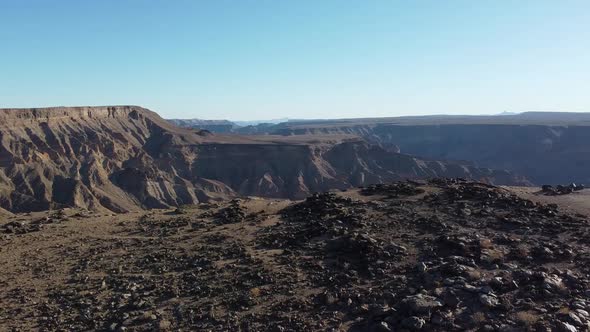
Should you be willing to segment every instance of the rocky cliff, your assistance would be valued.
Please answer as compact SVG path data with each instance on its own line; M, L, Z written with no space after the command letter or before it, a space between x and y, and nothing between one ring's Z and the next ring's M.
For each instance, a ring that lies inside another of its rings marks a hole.
M134 106L116 106L112 107L89 107L0 110L0 207L12 212L19 212L73 206L91 209L107 209L118 212L149 208L161 208L238 195L300 198L312 192L406 178L419 178L435 176L457 176L486 180L493 183L520 184L527 182L507 172L474 167L470 165L421 160L407 155L392 153L357 138L342 135L282 137L272 136L254 136L250 137L214 135L209 132L176 127L149 110Z
M574 182L581 183L590 183L590 149L587 143L590 139L590 115L585 113L539 113L531 112L517 115L505 116L457 117L445 116L315 121L300 123L285 123L266 129L267 133L283 135L356 135L389 151L399 152L426 158L445 160L469 161L478 166L496 169L505 169L524 176L539 185L547 183L554 184Z

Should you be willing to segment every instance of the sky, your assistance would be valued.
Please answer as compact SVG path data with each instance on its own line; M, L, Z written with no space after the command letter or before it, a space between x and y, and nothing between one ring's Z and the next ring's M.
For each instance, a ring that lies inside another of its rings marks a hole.
M192 118L246 120L286 118L338 118L438 114L488 114L529 111L590 111L590 1L506 1L418 0L414 1L328 0L265 1L227 0L102 0L98 1L62 0L0 0L0 107L25 107L103 105L142 105L167 118Z

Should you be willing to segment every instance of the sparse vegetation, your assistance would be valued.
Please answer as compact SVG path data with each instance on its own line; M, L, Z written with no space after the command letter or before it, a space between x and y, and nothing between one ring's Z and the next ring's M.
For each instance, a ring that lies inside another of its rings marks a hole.
M483 249L492 249L494 245L493 246L493 242L489 239L483 239L481 240L480 241L480 247Z
M515 314L515 318L519 323L525 327L530 329L531 328L540 320L540 318L539 314L533 311L520 311Z
M485 313L480 311L481 312L477 312L472 315L472 320L477 324L481 324L485 322L486 322L487 318Z

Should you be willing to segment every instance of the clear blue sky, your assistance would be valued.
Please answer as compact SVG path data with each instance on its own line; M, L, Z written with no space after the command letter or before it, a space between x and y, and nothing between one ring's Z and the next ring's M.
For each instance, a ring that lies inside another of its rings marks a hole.
M153 109L165 117L230 119L317 118L388 116L415 114L478 114L533 110L590 111L590 1L462 1L458 0L438 1L341 1L283 1L213 0L209 1L53 0L0 0L0 107L33 107L63 105L137 104Z

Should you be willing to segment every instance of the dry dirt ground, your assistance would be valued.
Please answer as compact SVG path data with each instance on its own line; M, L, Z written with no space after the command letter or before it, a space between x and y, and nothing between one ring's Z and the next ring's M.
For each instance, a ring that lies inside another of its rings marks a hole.
M590 318L590 227L584 213L586 194L543 198L520 188L505 189L454 180L439 180L428 183L400 183L311 196L302 202L252 198L166 210L156 210L123 214L97 214L75 209L5 216L0 224L0 331L151 331L155 330L212 331L522 331L587 331ZM570 210L575 205L582 210Z

